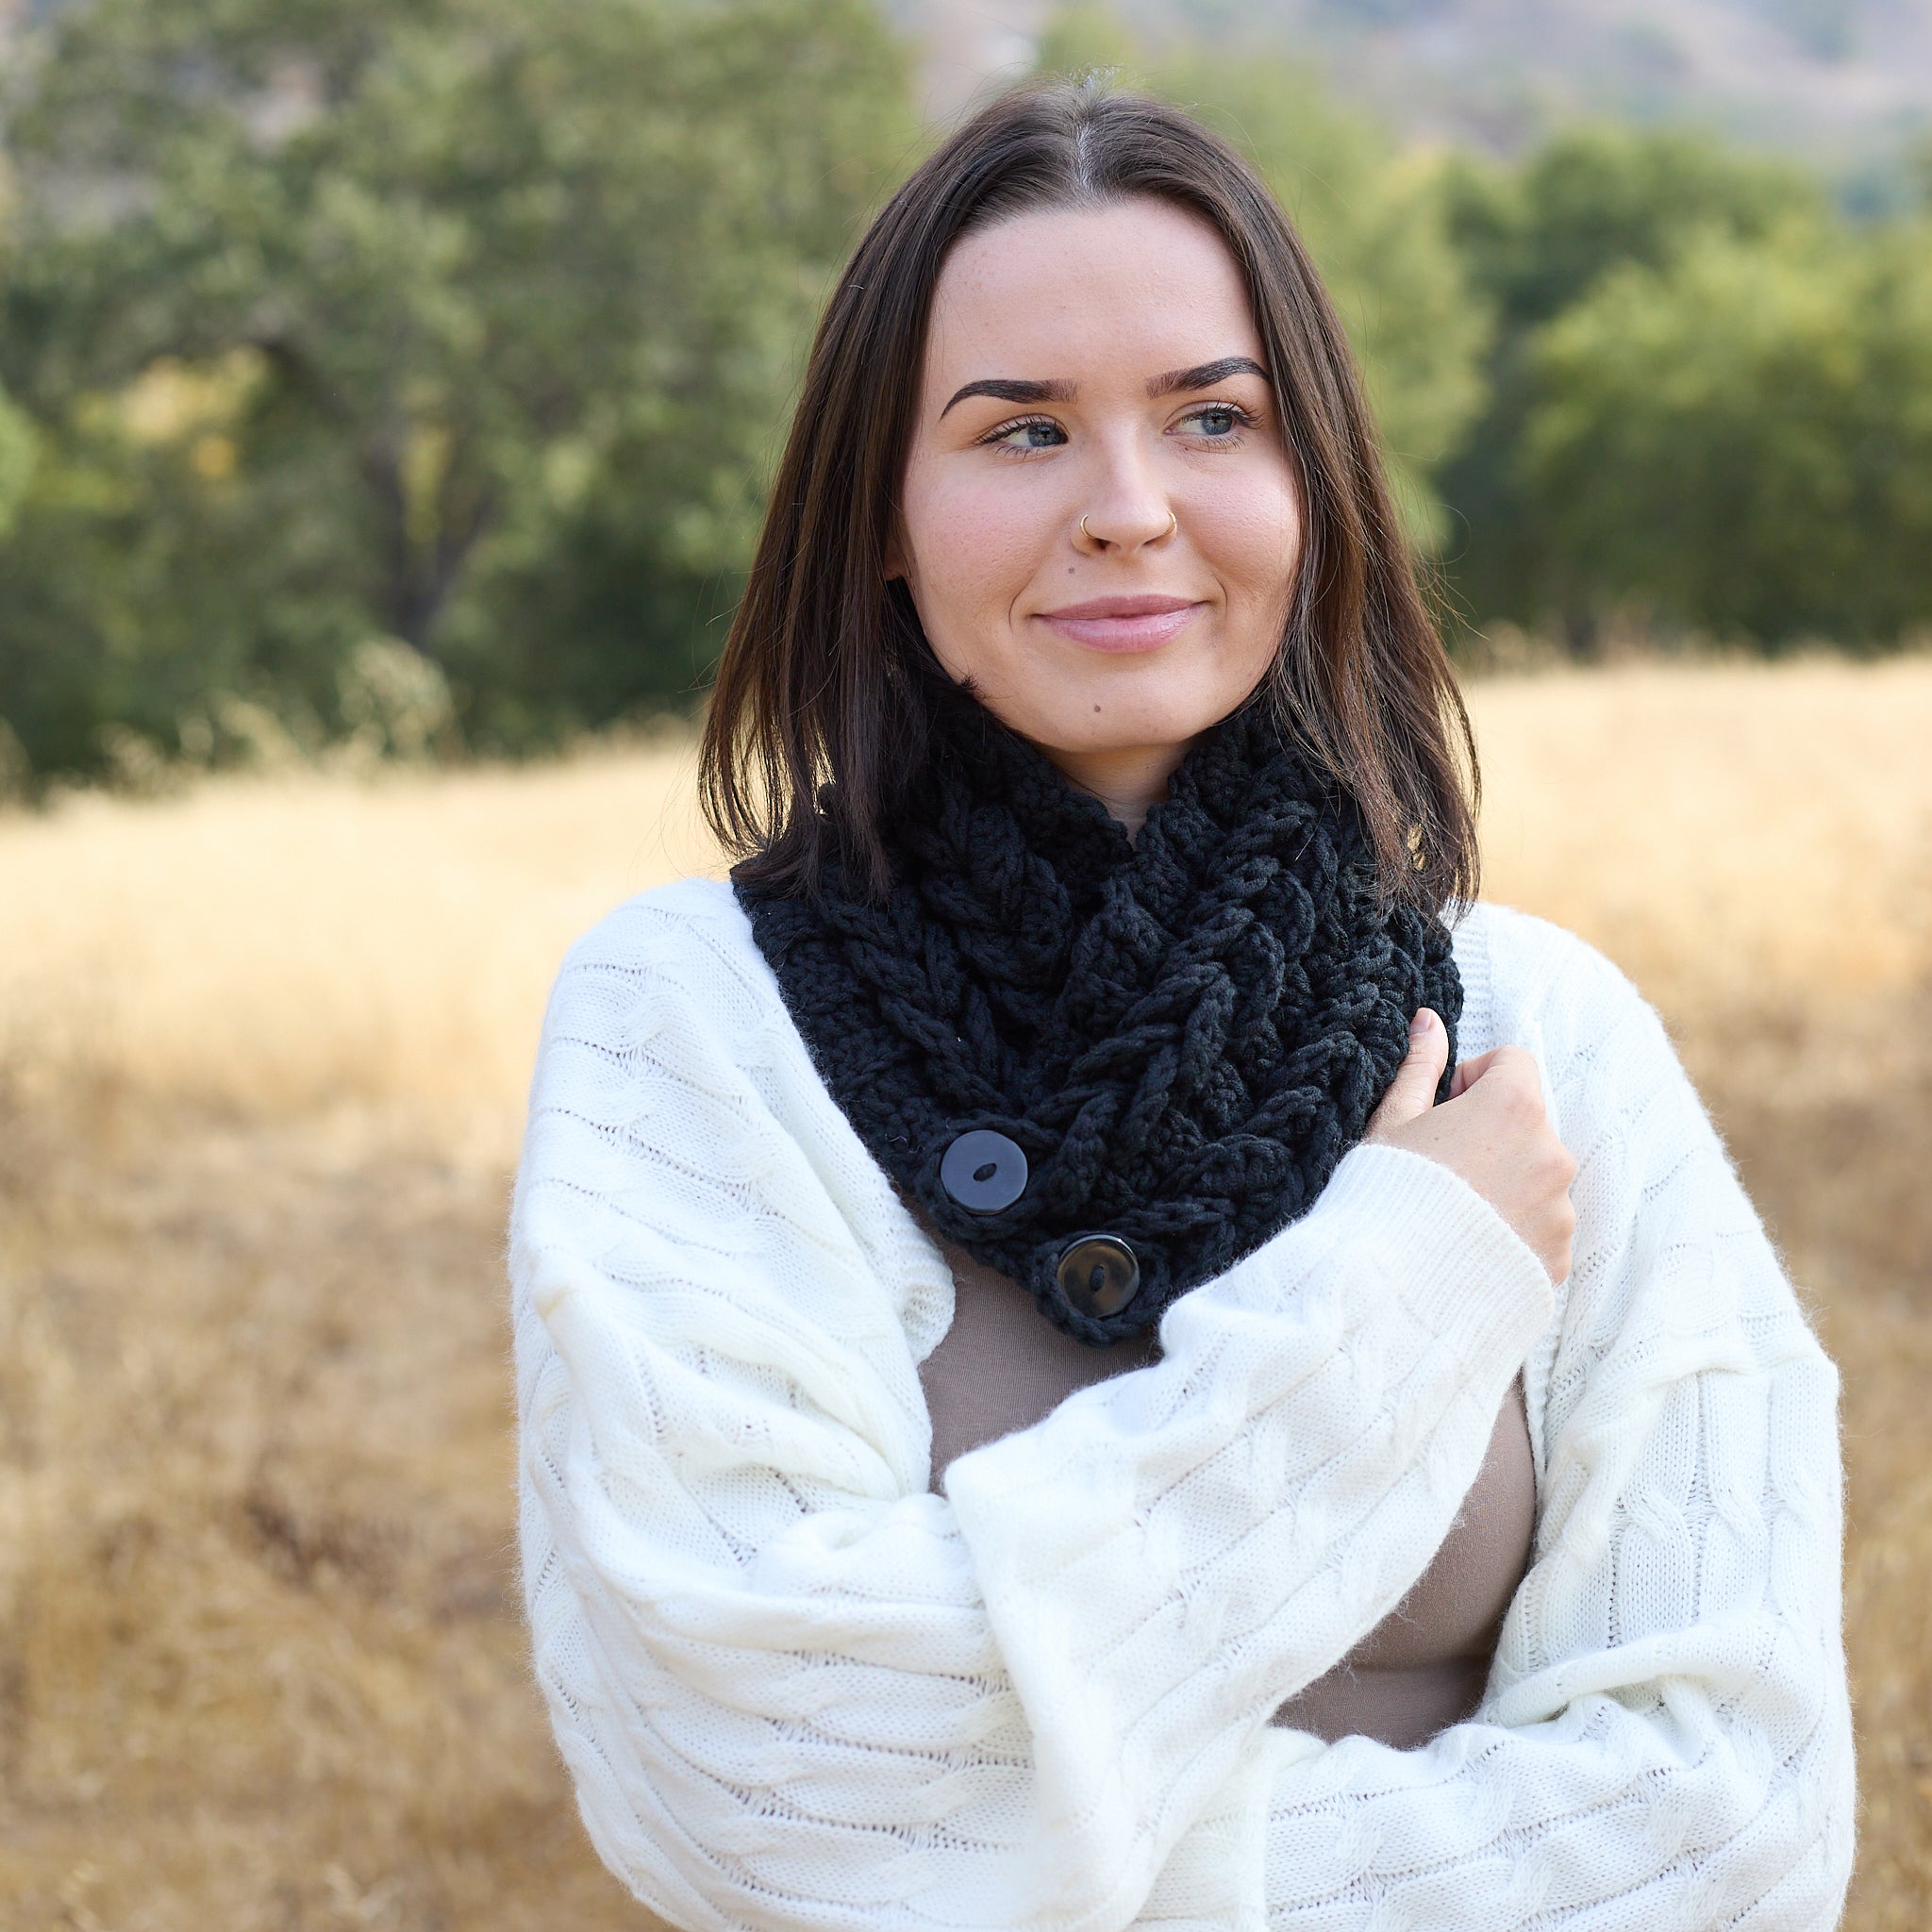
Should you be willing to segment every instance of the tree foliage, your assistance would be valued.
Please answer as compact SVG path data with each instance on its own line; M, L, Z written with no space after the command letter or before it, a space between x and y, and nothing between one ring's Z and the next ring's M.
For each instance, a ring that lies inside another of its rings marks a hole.
M1449 563L1466 609L1556 628L1587 652L1606 617L1624 612L1664 629L1713 632L1770 644L1806 636L1886 645L1932 624L1932 439L1926 431L1932 389L1932 252L1923 221L1856 225L1835 210L1818 182L1790 166L1682 132L1594 128L1562 133L1515 169L1459 160L1448 170L1448 196L1457 241L1497 319L1486 409L1441 481L1466 527Z
M1588 641L1599 612L1575 599L1582 581L1570 570L1558 526L1562 510L1521 460L1531 420L1548 404L1556 367L1539 358L1540 333L1589 297L1607 275L1632 269L1658 270L1703 246L1762 239L1787 222L1822 219L1823 198L1815 183L1786 165L1722 147L1708 138L1675 130L1586 127L1561 132L1515 167L1456 156L1444 167L1442 184L1455 242L1468 266L1473 292L1494 315L1494 332L1486 370L1487 404L1440 478L1460 527L1445 546L1446 564L1463 608L1474 615L1565 625L1575 641Z
M746 560L804 339L859 223L918 151L906 56L871 0L70 0L37 15L7 77L0 192L0 791L41 774L341 741L391 756L528 746L696 691ZM1570 128L1514 162L1407 152L1298 68L1243 40L1144 46L1090 0L1054 15L1039 51L1045 72L1109 66L1197 111L1252 155L1299 223L1358 348L1399 489L1463 613L1554 629L1586 650L1608 615L1776 643L1807 636L1881 646L1932 625L1932 149L1854 220L1804 171L1682 131Z
M1758 241L1712 237L1659 267L1625 264L1536 336L1532 366L1535 397L1519 458L1524 492L1540 502L1561 599L1572 609L1624 608L1769 642L1808 637L1884 644L1932 622L1932 232L1846 238L1805 225Z
M340 670L365 639L395 638L443 669L473 740L522 745L692 685L703 620L724 604L758 511L772 433L814 309L864 210L902 161L911 137L901 54L864 0L584 0L540 11L513 0L92 0L58 12L27 67L8 134L20 208L9 258L0 374L42 429L42 459L0 566L0 708L40 763L86 764L97 719L113 716L171 743L218 692L259 689L319 733L341 726Z

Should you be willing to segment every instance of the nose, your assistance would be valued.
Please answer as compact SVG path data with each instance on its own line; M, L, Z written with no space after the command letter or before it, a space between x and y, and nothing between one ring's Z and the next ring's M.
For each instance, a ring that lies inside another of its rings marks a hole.
M1150 439L1148 425L1137 417L1100 423L1085 448L1075 500L1081 507L1072 537L1075 549L1090 557L1125 558L1173 539L1178 526L1167 487L1170 481L1158 440Z
M1102 513L1083 513L1079 520L1078 531L1085 547L1097 555L1114 551L1132 552L1151 543L1161 541L1174 536L1178 528L1177 515L1169 505L1163 517L1154 519L1151 529L1145 518L1115 518L1109 522Z

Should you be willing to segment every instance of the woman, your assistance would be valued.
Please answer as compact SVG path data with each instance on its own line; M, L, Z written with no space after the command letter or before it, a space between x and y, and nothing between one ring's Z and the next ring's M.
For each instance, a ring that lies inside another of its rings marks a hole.
M695 880L633 900L572 953L549 1010L514 1218L525 1561L537 1667L596 1848L645 1905L680 1927L1828 1926L1850 1861L1850 1740L1839 1621L1835 1378L1652 1012L1598 955L1541 922L1476 906L1467 725L1416 591L1337 322L1282 214L1241 161L1181 113L1133 97L1060 86L994 103L918 171L862 241L826 314L708 722L707 798L744 858L729 885Z

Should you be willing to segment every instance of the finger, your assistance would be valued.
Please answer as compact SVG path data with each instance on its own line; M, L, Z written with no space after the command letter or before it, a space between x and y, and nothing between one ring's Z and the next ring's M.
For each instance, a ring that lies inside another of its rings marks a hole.
M1493 1048L1459 1062L1454 1077L1454 1091L1458 1094L1467 1091L1493 1068L1507 1048Z
M1465 1090L1481 1085L1485 1103L1499 1119L1507 1116L1523 1124L1544 1119L1544 1106L1541 1081L1536 1059L1524 1049L1514 1044L1501 1046L1469 1063Z
M1436 1091L1448 1058L1448 1033L1439 1016L1426 1008L1417 1012L1411 1024L1409 1050L1369 1122L1367 1137L1374 1138L1427 1112L1434 1104Z

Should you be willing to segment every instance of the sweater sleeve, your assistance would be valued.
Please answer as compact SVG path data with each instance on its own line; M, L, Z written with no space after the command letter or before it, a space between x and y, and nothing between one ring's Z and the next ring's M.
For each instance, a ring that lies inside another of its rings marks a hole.
M1174 1852L1142 1914L1148 1926L1413 1927L1490 1932L1553 1924L1697 1932L1715 1926L1820 1932L1837 1923L1851 1865L1854 1804L1850 1720L1840 1619L1840 1499L1834 1371L1808 1329L1774 1252L1655 1016L1613 967L1558 934L1567 959L1544 1008L1552 1089L1565 1138L1578 1158L1576 1256L1548 1386L1537 1558L1508 1614L1492 1679L1477 1718L1408 1753L1353 1738L1324 1749L1308 1738L1265 1734Z
M819 1084L782 1009L732 953L640 903L572 957L547 1017L512 1227L525 1567L536 1667L593 1843L640 1898L676 1926L1122 1928L1137 1918L1180 1844L1230 1791L1247 1793L1246 1856L1256 1857L1255 1742L1278 1702L1326 1669L1397 1602L1438 1547L1480 1464L1496 1407L1552 1308L1541 1265L1491 1210L1446 1169L1387 1148L1352 1152L1310 1215L1167 1313L1161 1363L1079 1392L1040 1424L955 1462L944 1499L926 1493L929 1438L913 1341L943 1269Z

